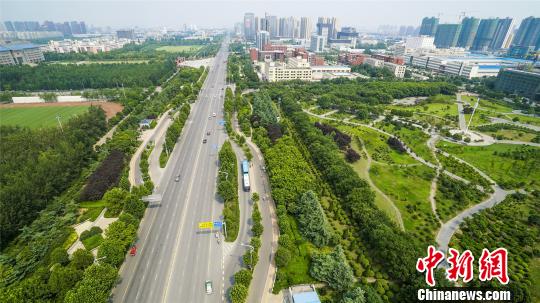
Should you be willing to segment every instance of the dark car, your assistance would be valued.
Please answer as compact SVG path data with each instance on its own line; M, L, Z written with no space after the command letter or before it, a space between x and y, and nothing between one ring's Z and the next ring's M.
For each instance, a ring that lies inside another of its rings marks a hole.
M203 144L207 142L207 139L203 139Z

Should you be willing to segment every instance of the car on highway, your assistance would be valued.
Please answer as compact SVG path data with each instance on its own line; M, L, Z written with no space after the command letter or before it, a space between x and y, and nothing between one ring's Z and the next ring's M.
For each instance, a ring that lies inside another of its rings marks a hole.
M211 115L214 117L216 117L217 114L215 112Z
M177 175L175 178L175 182L179 182L180 180L180 175Z
M130 254L131 256L135 256L137 251L137 246L135 245L133 245L130 250Z
M208 117L209 121L212 117L210 114Z
M207 134L208 136L211 135L211 131L207 131Z
M206 294L212 294L213 292L212 281L208 280L206 280L205 283L205 288Z
M203 139L203 144L207 142L207 139Z

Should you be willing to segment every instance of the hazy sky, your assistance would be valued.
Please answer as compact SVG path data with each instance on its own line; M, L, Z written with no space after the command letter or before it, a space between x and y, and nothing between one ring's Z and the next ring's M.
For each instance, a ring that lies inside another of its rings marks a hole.
M465 0L442 1L438 0L411 1L399 0L390 1L360 0L317 1L297 0L288 1L280 0L208 1L156 0L115 0L111 1L99 0L66 0L60 1L38 0L0 0L0 20L32 20L41 21L48 20L57 21L80 20L92 25L119 27L162 27L177 28L184 24L196 24L200 26L225 27L232 27L234 23L242 20L244 12L253 12L261 17L266 12L279 16L336 16L342 26L350 25L363 29L374 29L383 24L404 25L419 25L422 17L441 15L441 22L457 22L459 14L464 11L468 15L479 17L513 17L519 23L525 17L532 15L540 16L540 0L513 1Z

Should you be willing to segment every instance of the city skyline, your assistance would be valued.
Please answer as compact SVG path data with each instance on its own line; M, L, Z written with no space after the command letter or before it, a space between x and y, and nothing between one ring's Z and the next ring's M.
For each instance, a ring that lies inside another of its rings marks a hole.
M386 1L382 2L365 1L357 2L345 1L331 2L336 5L329 6L322 2L316 2L306 5L306 1L285 2L288 5L281 5L285 1L257 1L253 2L239 1L192 1L143 3L139 1L116 1L105 4L102 0L88 1L0 1L1 21L37 21L70 19L83 20L89 25L119 27L160 27L177 28L185 24L196 24L202 27L222 27L230 28L243 17L243 12L252 12L257 16L262 16L266 13L276 16L306 16L315 21L318 16L332 15L339 18L342 25L354 26L363 31L374 30L383 25L402 26L419 26L424 16L438 17L441 11L440 23L457 23L463 14L482 19L512 17L518 24L523 19L528 17L535 11L540 11L540 3L532 1L504 2L497 2L486 5L487 1L460 2L459 8L455 6L455 2L437 1L425 2ZM406 9L410 14L399 14ZM204 15L212 15L212 18L205 18ZM387 9L391 3L393 10ZM106 10L99 4L106 5Z

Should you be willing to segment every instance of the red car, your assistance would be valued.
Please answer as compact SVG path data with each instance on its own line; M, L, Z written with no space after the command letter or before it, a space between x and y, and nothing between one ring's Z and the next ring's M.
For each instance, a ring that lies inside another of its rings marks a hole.
M133 246L132 246L130 250L130 254L131 256L135 256L137 251L137 246L135 245Z

